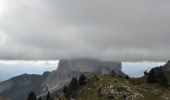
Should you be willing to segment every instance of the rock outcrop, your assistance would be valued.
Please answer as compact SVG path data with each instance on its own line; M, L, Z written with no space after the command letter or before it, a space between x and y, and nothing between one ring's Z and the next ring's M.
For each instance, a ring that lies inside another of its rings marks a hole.
M74 59L72 60L62 60L59 62L58 69L50 73L45 81L46 84L48 84L49 89L51 92L55 91L60 88L63 87L64 84L68 83L71 79L73 77L79 77L82 73L97 74L110 74L112 70L118 75L124 75L124 74L121 70L122 66L120 62L111 62L101 61L93 59Z
M39 96L43 96L46 95L47 91L49 91L52 93L53 93L59 90L66 84L68 84L73 77L78 77L82 74L110 74L112 70L118 75L124 75L124 74L121 70L122 66L120 62L111 62L103 61L92 59L75 59L71 60L62 60L59 62L58 69L51 72L46 72L42 75L29 75L25 74L20 76L15 77L1 83L0 84L0 97L4 97L9 98L13 100L26 100L26 99L28 92L32 91L33 89Z
M170 71L170 60L163 66L165 70L166 71Z

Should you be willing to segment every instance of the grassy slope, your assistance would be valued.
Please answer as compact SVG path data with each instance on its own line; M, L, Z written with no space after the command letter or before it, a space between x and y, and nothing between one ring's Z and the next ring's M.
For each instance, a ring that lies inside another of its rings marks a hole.
M87 79L88 83L84 86L80 87L80 88L77 95L76 100L108 100L108 94L110 93L114 96L115 100L124 100L123 97L123 95L127 95L129 99L130 100L170 100L170 89L165 87L160 86L156 84L146 84L145 82L145 78L131 79L126 79L115 77L114 78L110 76L106 75L102 76L98 76L98 80L96 77L92 76L88 76ZM99 97L97 95L97 91L99 87L101 87L103 96ZM165 98L167 99L164 99Z
M10 100L8 99L4 99L0 98L0 100Z
M168 80L170 81L170 71L166 71L165 74Z

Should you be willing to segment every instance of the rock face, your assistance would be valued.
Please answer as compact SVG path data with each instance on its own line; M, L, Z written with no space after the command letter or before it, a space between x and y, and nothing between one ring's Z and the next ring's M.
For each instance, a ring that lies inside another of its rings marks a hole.
M9 98L12 100L25 100L22 98L26 98L25 95L26 97L28 93L33 90L39 93L40 93L40 88L38 88L40 83L39 79L40 79L41 76L39 75L32 75L25 74L15 77L12 78L6 81L4 81L1 83L0 84L0 97Z
M84 73L85 74L110 74L112 70L118 75L124 75L124 74L121 70L122 66L120 62L109 62L101 61L93 59L74 59L72 60L62 60L59 62L58 69L51 72L46 72L42 75L41 76L37 75L34 76L25 74L20 76L15 77L1 83L0 84L0 97L5 97L10 98L13 100L26 100L26 99L28 92L32 91L33 89L39 96L43 96L46 95L47 91L49 91L52 93L56 92L57 91L62 88L65 84L68 84L73 77L78 77L82 74Z
M72 77L79 77L82 73L99 74L110 74L113 69L115 73L119 75L124 75L122 71L121 70L122 66L120 62L107 62L91 59L74 59L72 60L62 60L59 62L58 69L50 73L47 78L45 82L48 84L49 89L51 92L54 91L59 88L63 87L64 84L69 82L70 81Z
M170 60L163 66L165 70L166 71L170 71Z
M107 62L91 59L75 59L73 60L61 60L59 64L59 66L57 72L60 73L78 72L87 72L99 74L111 74L109 73L113 70L118 74L120 74L121 70L121 63L119 62Z

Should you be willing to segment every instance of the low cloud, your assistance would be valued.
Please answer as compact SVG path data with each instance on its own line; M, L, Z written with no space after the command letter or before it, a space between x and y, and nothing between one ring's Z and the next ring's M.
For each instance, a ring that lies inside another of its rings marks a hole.
M155 0L132 0L128 1L122 0L111 0L107 1L97 0L87 0L83 1L73 0L52 0L48 1L44 0L15 0L11 1L7 0L0 0L0 3L2 10L0 10L0 60L51 60L72 58L83 57L95 58L105 60L128 61L141 61L145 60L154 61L167 61L170 56L169 52L170 48L169 44L170 44L169 34L170 30L170 1L164 0L159 1Z

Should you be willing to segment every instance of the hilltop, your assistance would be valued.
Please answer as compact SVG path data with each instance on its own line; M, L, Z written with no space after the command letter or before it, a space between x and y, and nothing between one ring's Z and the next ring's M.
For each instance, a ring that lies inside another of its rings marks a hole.
M139 78L131 78L131 79L119 77L120 76L114 77L113 77L110 75L98 75L100 76L88 75L90 76L86 76L87 80L87 83L84 85L79 87L77 94L77 95L75 98L75 100L125 100L125 98L128 98L128 100L170 100L170 89L168 86L168 88L155 83L156 84L150 84L146 83L146 79L145 77ZM61 98L63 98L63 93L62 93L58 96ZM58 99L53 99L56 100Z
M76 94L73 98L76 100L170 100L170 83L169 85L170 79L170 71L169 69L170 65L170 61L168 61L168 63L162 66L159 66L151 69L149 72L145 71L144 72L145 75L143 77L139 78L129 78L128 76L124 77L111 74L109 75L86 75L86 84L82 86L79 86L78 90L74 91L74 90L71 92L76 92ZM58 100L57 98L61 98L61 100L65 100L66 99L65 97L67 93L68 92L64 93L60 93L58 97L54 97L56 98L53 100Z
M113 71L118 75L125 75L121 70L122 67L121 62L106 61L102 61L94 59L82 58L77 59L61 60L60 59L59 64L57 69L51 72L44 72L44 74L40 75L33 75L25 74L14 77L8 80L4 81L0 83L0 97L7 98L14 100L26 100L26 98L29 92L32 91L36 92L36 95L42 97L46 95L48 91L53 94L54 92L54 94L62 89L64 85L69 83L73 77L77 77L77 79L80 75L85 73L92 74L100 75L105 74L109 74Z

